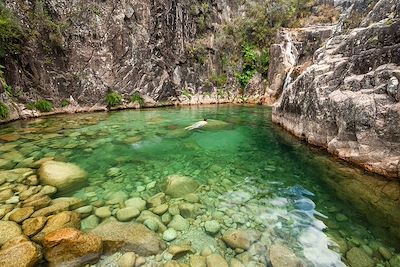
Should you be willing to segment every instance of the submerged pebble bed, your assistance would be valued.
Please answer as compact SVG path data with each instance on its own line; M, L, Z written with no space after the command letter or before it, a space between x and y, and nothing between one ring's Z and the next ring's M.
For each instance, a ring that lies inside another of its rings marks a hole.
M351 203L342 202L324 182L327 167L317 157L329 158L325 153L311 150L270 123L270 108L260 107L219 106L176 109L165 109L57 116L13 123L0 128L0 174L10 169L32 168L33 172L43 158L72 163L87 172L86 182L55 194L47 187L48 195L61 201L74 199L80 205L72 205L67 209L79 213L81 231L90 232L103 222L134 222L142 224L166 243L166 247L154 256L140 256L124 251L103 254L94 266L123 266L123 261L146 266L221 266L228 262L231 266L370 266L400 267L400 256L390 242L389 237L375 231ZM0 186L0 195L11 187L14 193L1 200L0 212L4 208L3 220L7 220L22 201L19 196L31 188L18 186L14 181L5 180ZM207 126L199 130L189 131L183 128L203 118L209 118ZM331 166L338 167L337 177L342 175L343 164L333 161ZM167 187L170 181L183 181L178 188Z

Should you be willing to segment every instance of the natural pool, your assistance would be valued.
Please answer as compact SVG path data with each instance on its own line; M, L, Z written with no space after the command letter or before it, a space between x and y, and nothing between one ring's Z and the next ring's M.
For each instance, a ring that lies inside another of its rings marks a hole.
M340 182L351 177L367 181L373 185L386 182L336 160L320 150L308 147L271 123L271 109L266 107L222 105L222 106L148 109L89 114L61 115L16 122L1 126L0 135L4 137L0 144L0 158L14 162L6 168L31 167L37 160L47 157L53 157L57 160L76 164L88 173L88 182L72 191L59 195L80 198L88 208L79 210L82 218L81 229L88 232L103 220L110 220L109 216L120 219L117 211L124 208L127 199L143 199L148 201L144 211L128 220L142 222L161 237L166 228L176 228L173 239L167 236L167 247L174 245L182 247L178 257L168 249L159 255L143 258L148 266L156 266L171 261L172 257L178 262L189 264L193 255L219 254L234 266L240 262L246 266L276 266L307 266L400 266L400 256L395 249L397 240L389 233L385 217L380 217L377 223L369 224L362 213L375 212L354 200L347 189L340 190ZM171 175L189 176L200 185L194 193L187 195L161 196L164 180ZM236 228L246 233L249 244L244 247L232 245L221 236ZM121 253L102 256L97 266L116 266ZM188 131L183 128L203 118L209 118L209 123L203 129ZM287 262L281 259L276 255L283 255ZM186 250L182 246L190 246Z

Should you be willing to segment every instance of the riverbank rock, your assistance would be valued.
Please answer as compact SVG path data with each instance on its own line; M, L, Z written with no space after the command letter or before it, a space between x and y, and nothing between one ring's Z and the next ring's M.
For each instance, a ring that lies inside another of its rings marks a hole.
M36 266L40 261L42 257L41 251L39 246L34 243L27 240L23 238L17 237L14 241L14 238L4 245L2 250L0 250L0 266L15 267L31 267Z
M1 246L11 239L20 235L22 234L21 229L19 225L14 222L8 221L0 221L0 246Z
M282 245L276 244L275 244L271 246L269 254L270 260L273 267L301 267L306 265L288 248Z
M195 192L199 185L196 181L189 177L180 175L171 175L166 178L164 182L163 191L168 195L175 198L179 197L183 197L188 194L191 193Z
M68 191L72 189L77 186L81 185L86 182L87 173L79 167L73 164L55 161L45 161L41 166L38 172L40 181L42 184L54 186L60 191Z
M148 256L160 253L165 247L165 243L154 233L141 224L129 223L124 223L110 220L101 224L90 232L101 237L102 238L105 252L112 253L117 251L124 252L134 252L141 256Z
M45 255L45 259L49 262L49 266L81 266L90 263L94 263L98 261L102 252L103 247L101 238L92 234L85 234L74 228L64 228L50 233L45 236L42 243L46 249Z

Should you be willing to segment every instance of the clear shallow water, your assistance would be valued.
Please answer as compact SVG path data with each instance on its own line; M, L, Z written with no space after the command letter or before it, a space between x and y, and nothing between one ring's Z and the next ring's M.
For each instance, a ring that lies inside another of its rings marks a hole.
M35 160L50 156L63 161L74 162L89 173L89 183L69 195L87 199L94 206L102 205L115 193L131 197L139 196L145 199L159 192L159 182L168 175L178 174L192 177L203 185L199 193L202 207L185 236L200 249L206 244L198 244L190 238L190 232L201 230L205 221L216 219L223 225L222 230L239 228L257 230L261 235L257 237L258 248L251 252L251 259L264 263L269 245L280 242L290 248L310 266L344 266L347 261L345 253L353 247L358 247L367 253L374 263L392 267L377 249L383 247L389 250L392 256L396 255L391 238L367 223L354 204L343 202L334 189L328 186L330 180L340 180L343 175L353 175L352 170L342 163L333 160L323 152L309 147L289 135L271 123L271 109L265 107L215 106L204 107L154 109L50 117L29 121L22 121L7 125L0 130L0 134L19 133L21 138L13 142L3 143L3 147L12 144L15 157L19 157L19 162L29 159ZM203 118L207 118L211 121L204 129L188 131L183 128ZM214 248L228 259L234 257L235 252L216 243ZM2 153L11 153L6 148Z

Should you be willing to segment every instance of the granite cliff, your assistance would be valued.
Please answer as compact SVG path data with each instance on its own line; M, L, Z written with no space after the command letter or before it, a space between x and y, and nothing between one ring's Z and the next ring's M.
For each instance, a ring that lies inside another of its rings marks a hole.
M281 59L270 73L270 87L268 94L272 97L280 96L273 108L273 120L292 133L312 144L324 147L331 153L341 158L359 165L370 171L375 172L390 178L398 178L400 174L400 49L400 5L398 1L382 0L370 6L370 10L354 29L344 29L344 22L355 19L350 17L355 8L359 8L361 1L352 4L337 25L331 28L300 29L294 32L284 31L280 33L282 41L273 46L271 50L277 55L275 59ZM327 36L321 47L311 54L312 58L304 57L303 48L311 40L319 40L304 33L311 32L320 38Z

